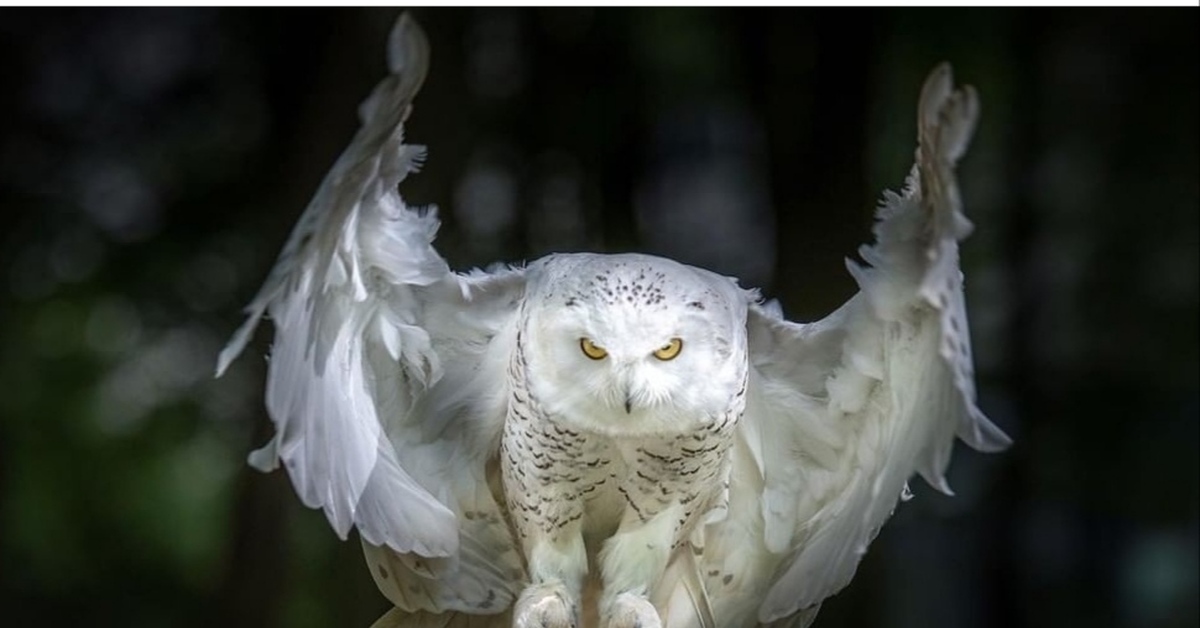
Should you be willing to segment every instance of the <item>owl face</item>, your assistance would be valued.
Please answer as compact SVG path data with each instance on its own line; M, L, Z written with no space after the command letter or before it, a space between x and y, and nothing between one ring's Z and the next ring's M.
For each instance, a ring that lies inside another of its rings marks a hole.
M525 345L527 368L538 374L534 393L550 415L571 425L614 435L666 433L697 429L725 411L740 386L745 360L745 299L727 279L711 276L735 289L726 291L693 268L647 256L597 256L579 265L544 294L528 317Z

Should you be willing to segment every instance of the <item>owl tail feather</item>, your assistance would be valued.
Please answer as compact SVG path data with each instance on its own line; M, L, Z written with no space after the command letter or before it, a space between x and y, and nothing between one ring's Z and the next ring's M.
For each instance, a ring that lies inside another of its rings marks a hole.
M659 612L663 628L717 628L709 598L693 553L689 547L685 546L676 552L669 564L651 601Z

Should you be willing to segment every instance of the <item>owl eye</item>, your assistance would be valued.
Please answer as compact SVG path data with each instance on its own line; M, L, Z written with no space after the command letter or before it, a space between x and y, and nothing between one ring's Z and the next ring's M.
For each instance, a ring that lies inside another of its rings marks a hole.
M678 356L682 348L682 340L679 338L672 338L669 343L654 351L653 355L658 359L664 361L671 360Z
M603 359L608 355L606 350L604 348L597 345L587 338L580 338L580 346L583 353L589 358L593 360L599 360Z

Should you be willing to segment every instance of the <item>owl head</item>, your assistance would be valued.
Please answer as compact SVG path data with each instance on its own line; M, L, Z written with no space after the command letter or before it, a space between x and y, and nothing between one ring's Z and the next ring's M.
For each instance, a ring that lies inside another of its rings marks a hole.
M731 279L661 258L636 254L610 255L578 254L551 256L534 268L521 339L530 389L552 420L614 436L689 431L709 423L725 412L743 383L747 361L745 321L748 296Z

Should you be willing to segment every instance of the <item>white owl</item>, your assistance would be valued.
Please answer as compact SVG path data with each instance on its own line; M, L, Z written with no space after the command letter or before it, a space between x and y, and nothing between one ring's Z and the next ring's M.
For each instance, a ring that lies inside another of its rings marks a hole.
M403 125L428 67L428 41L414 22L402 15L388 40L389 75L359 109L362 127L323 182L249 310L249 318L219 357L219 374L244 347L261 316L269 313L276 327L265 400L278 432L268 445L250 456L253 466L269 471L282 460L303 503L323 510L339 537L357 526L374 580L395 606L378 626L675 627L807 626L823 600L848 584L861 557L916 472L941 491L955 436L983 452L1003 449L1009 439L977 409L957 244L971 228L961 212L953 165L967 147L978 112L972 88L954 90L948 66L935 68L920 96L917 161L904 194L884 196L873 244L860 250L867 265L847 264L861 291L833 314L813 324L793 323L728 277L646 255L558 254L518 267L455 274L431 245L438 223L433 212L407 208L396 186L422 163L424 149L403 143Z

